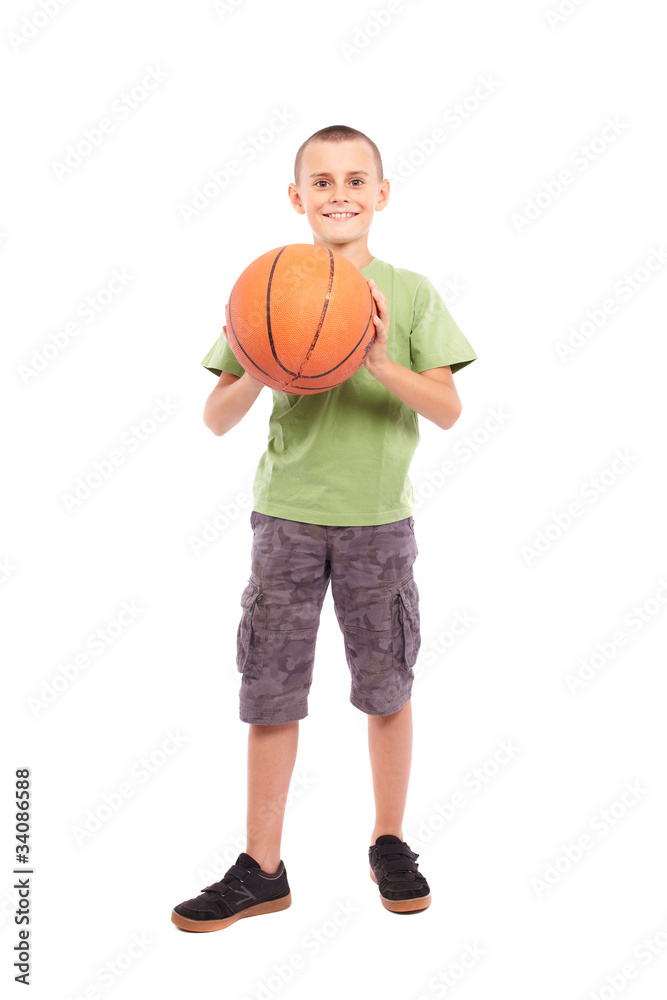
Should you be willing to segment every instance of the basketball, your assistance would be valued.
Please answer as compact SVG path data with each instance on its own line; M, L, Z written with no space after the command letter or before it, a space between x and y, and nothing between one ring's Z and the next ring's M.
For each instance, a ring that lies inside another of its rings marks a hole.
M306 244L291 244L271 250L254 260L241 274L234 284L225 310L228 341L237 360L249 374L273 389L301 395L319 393L338 386L358 370L374 339L376 307L369 286L358 268L340 254L322 246Z

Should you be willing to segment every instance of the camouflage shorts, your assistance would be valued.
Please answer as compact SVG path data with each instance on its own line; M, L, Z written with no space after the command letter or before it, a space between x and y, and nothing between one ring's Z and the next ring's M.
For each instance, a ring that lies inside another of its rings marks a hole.
M253 534L251 574L241 599L242 613L237 635L237 666L242 675L240 690L240 719L248 723L275 724L302 719L308 715L307 699L312 680L317 631L324 597L331 581L335 611L344 639L347 662L351 676L351 704L369 715L387 715L397 711L410 699L415 665L420 645L419 594L412 572L417 550L412 517L389 524L347 527L316 525L278 518L253 511L250 518Z

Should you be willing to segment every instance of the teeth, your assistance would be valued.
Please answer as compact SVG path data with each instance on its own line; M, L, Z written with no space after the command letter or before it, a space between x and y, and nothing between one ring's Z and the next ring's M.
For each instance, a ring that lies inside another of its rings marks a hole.
M353 217L357 213L328 213L328 217L338 219L345 219Z

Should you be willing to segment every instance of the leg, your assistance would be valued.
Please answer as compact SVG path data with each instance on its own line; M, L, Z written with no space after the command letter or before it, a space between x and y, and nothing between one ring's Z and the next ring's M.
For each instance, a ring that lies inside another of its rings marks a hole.
M247 841L246 852L258 862L263 870L274 874L280 862L280 848L285 806L297 751L299 722L295 721L282 724L270 725L251 724L249 728L248 747Z
M312 678L316 637L321 608L329 582L329 571L326 559L326 528L252 512L253 540L251 578L242 598L244 611L239 630L239 653L237 662L242 673L240 696L240 718L250 725L248 739L247 852L268 872L273 874L280 863L280 848L285 806L297 751L299 720L307 715L307 698Z
M417 855L405 842L402 825L408 785L411 758L412 736L411 704L409 699L397 712L386 716L369 716L369 741L376 809L376 820L368 853L371 879L378 885L382 904L387 910L402 913L423 911L431 904L430 886L416 864ZM382 844L375 843L381 837Z
M416 659L420 644L419 629L418 591L412 570L417 553L412 517L401 521L373 526L336 529L336 545L332 558L332 589L338 620L344 636L347 660L352 679L350 702L368 716L368 737L376 810L375 826L371 844L382 834L392 834L403 839L402 830L412 755L412 719L410 699Z
M385 834L393 834L403 840L402 824L406 802L412 754L412 722L411 703L409 699L399 711L385 716L368 715L368 740L375 801L376 817L370 843L374 844L378 836Z
M202 932L221 930L242 917L276 912L291 906L291 894L285 869L278 873L280 862L280 844L285 804L296 754L298 738L298 721L274 725L250 725L248 747L248 799L246 852L261 866L262 873L252 867L244 880L232 864L224 877L203 888L201 894L177 905L172 911L171 921L183 931ZM241 853L237 860L245 867Z

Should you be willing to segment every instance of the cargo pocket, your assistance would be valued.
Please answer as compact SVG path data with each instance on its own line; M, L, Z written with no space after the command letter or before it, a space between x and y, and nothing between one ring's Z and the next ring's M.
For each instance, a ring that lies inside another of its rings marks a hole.
M393 629L375 630L349 626L339 623L343 634L347 661L353 675L360 676L367 674L379 674L390 669L393 664L395 655L393 649Z
M237 633L237 667L240 672L246 674L251 666L259 667L255 654L251 657L251 651L256 654L260 652L257 633L253 626L253 620L256 614L257 605L261 601L262 593L258 582L251 577L248 584L242 594L241 600L242 614Z
M419 607L419 595L416 581L412 578L399 585L394 600L393 616L394 624L394 653L396 664L408 670L412 668L416 662L421 643Z
M363 677L366 673L379 674L392 668L395 656L393 646L392 594L387 586L371 588L362 588L339 596L340 605L335 609L340 628L343 634L348 665L355 676Z

